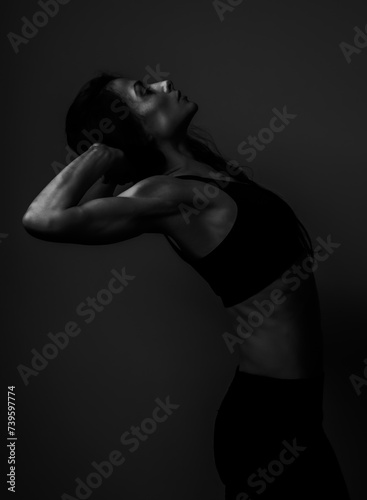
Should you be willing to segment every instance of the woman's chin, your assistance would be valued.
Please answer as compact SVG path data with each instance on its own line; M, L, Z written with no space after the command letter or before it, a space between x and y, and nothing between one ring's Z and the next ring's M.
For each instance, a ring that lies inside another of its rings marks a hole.
M185 100L188 105L192 105L198 108L199 107L197 103L193 101L186 97Z

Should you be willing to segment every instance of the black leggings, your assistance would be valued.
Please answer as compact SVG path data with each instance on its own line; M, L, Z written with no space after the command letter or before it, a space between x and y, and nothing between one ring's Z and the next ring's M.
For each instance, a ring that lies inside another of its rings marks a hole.
M225 500L269 499L286 500L308 500L316 498L338 500L349 500L348 492L335 454L322 427L323 415L323 393L324 373L312 378L302 379L281 379L241 372L237 366L236 372L218 411L214 429L214 455L216 467L222 482L225 486Z

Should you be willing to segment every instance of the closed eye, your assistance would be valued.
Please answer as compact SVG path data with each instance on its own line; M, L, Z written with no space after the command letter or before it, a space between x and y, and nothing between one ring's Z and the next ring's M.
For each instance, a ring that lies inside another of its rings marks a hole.
M148 94L152 94L154 92L149 88L151 87L146 87L141 80L135 81L134 88L136 95L145 96Z
M143 95L151 94L154 92L149 88L151 87L144 87L144 93Z

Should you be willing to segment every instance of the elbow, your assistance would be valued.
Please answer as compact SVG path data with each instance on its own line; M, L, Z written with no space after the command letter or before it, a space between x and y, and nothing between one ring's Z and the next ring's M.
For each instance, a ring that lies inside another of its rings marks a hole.
M34 231L37 226L37 222L35 218L27 211L23 216L22 219L22 224L24 228L27 232L31 232Z
M56 229L55 225L56 226L55 222L52 218L48 217L47 218L38 216L28 211L22 216L22 224L25 230L32 236L42 239L53 239Z
M24 228L28 231L34 224L34 220L28 211L23 215L22 220L22 224Z
M26 231L29 232L39 231L41 228L41 220L36 216L29 211L28 211L23 215L22 220L22 224Z

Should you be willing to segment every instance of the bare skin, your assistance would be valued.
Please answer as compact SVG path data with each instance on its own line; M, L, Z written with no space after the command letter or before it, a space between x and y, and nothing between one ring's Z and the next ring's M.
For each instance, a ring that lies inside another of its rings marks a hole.
M131 167L127 163L122 151L102 145L95 145L64 168L41 192L30 205L23 218L23 225L32 236L50 241L83 244L104 244L122 241L150 232L164 234L190 256L201 257L213 250L228 234L235 220L237 207L233 199L222 190L188 225L178 208L181 203L192 204L193 188L203 186L204 181L176 178L179 174L192 174L205 177L218 171L193 159L185 144L184 131L197 109L197 104L181 98L170 82L161 82L149 86L149 93L141 91L135 80L117 79L112 86L116 93L132 104L132 109L143 119L146 133L165 155L166 163L164 174L141 179L129 188L114 196L115 185L109 184L106 180L111 169L120 168L125 170L127 180ZM261 301L269 297L269 293L275 288L281 289L285 298L282 304L277 304L272 314L268 317L249 335L239 337L240 369L248 372L282 378L310 377L320 370L322 360L321 331L319 305L314 276L302 280L296 290L283 282L281 278L255 296L226 310L236 336L239 316L246 319L254 299ZM223 177L234 182L233 178Z

